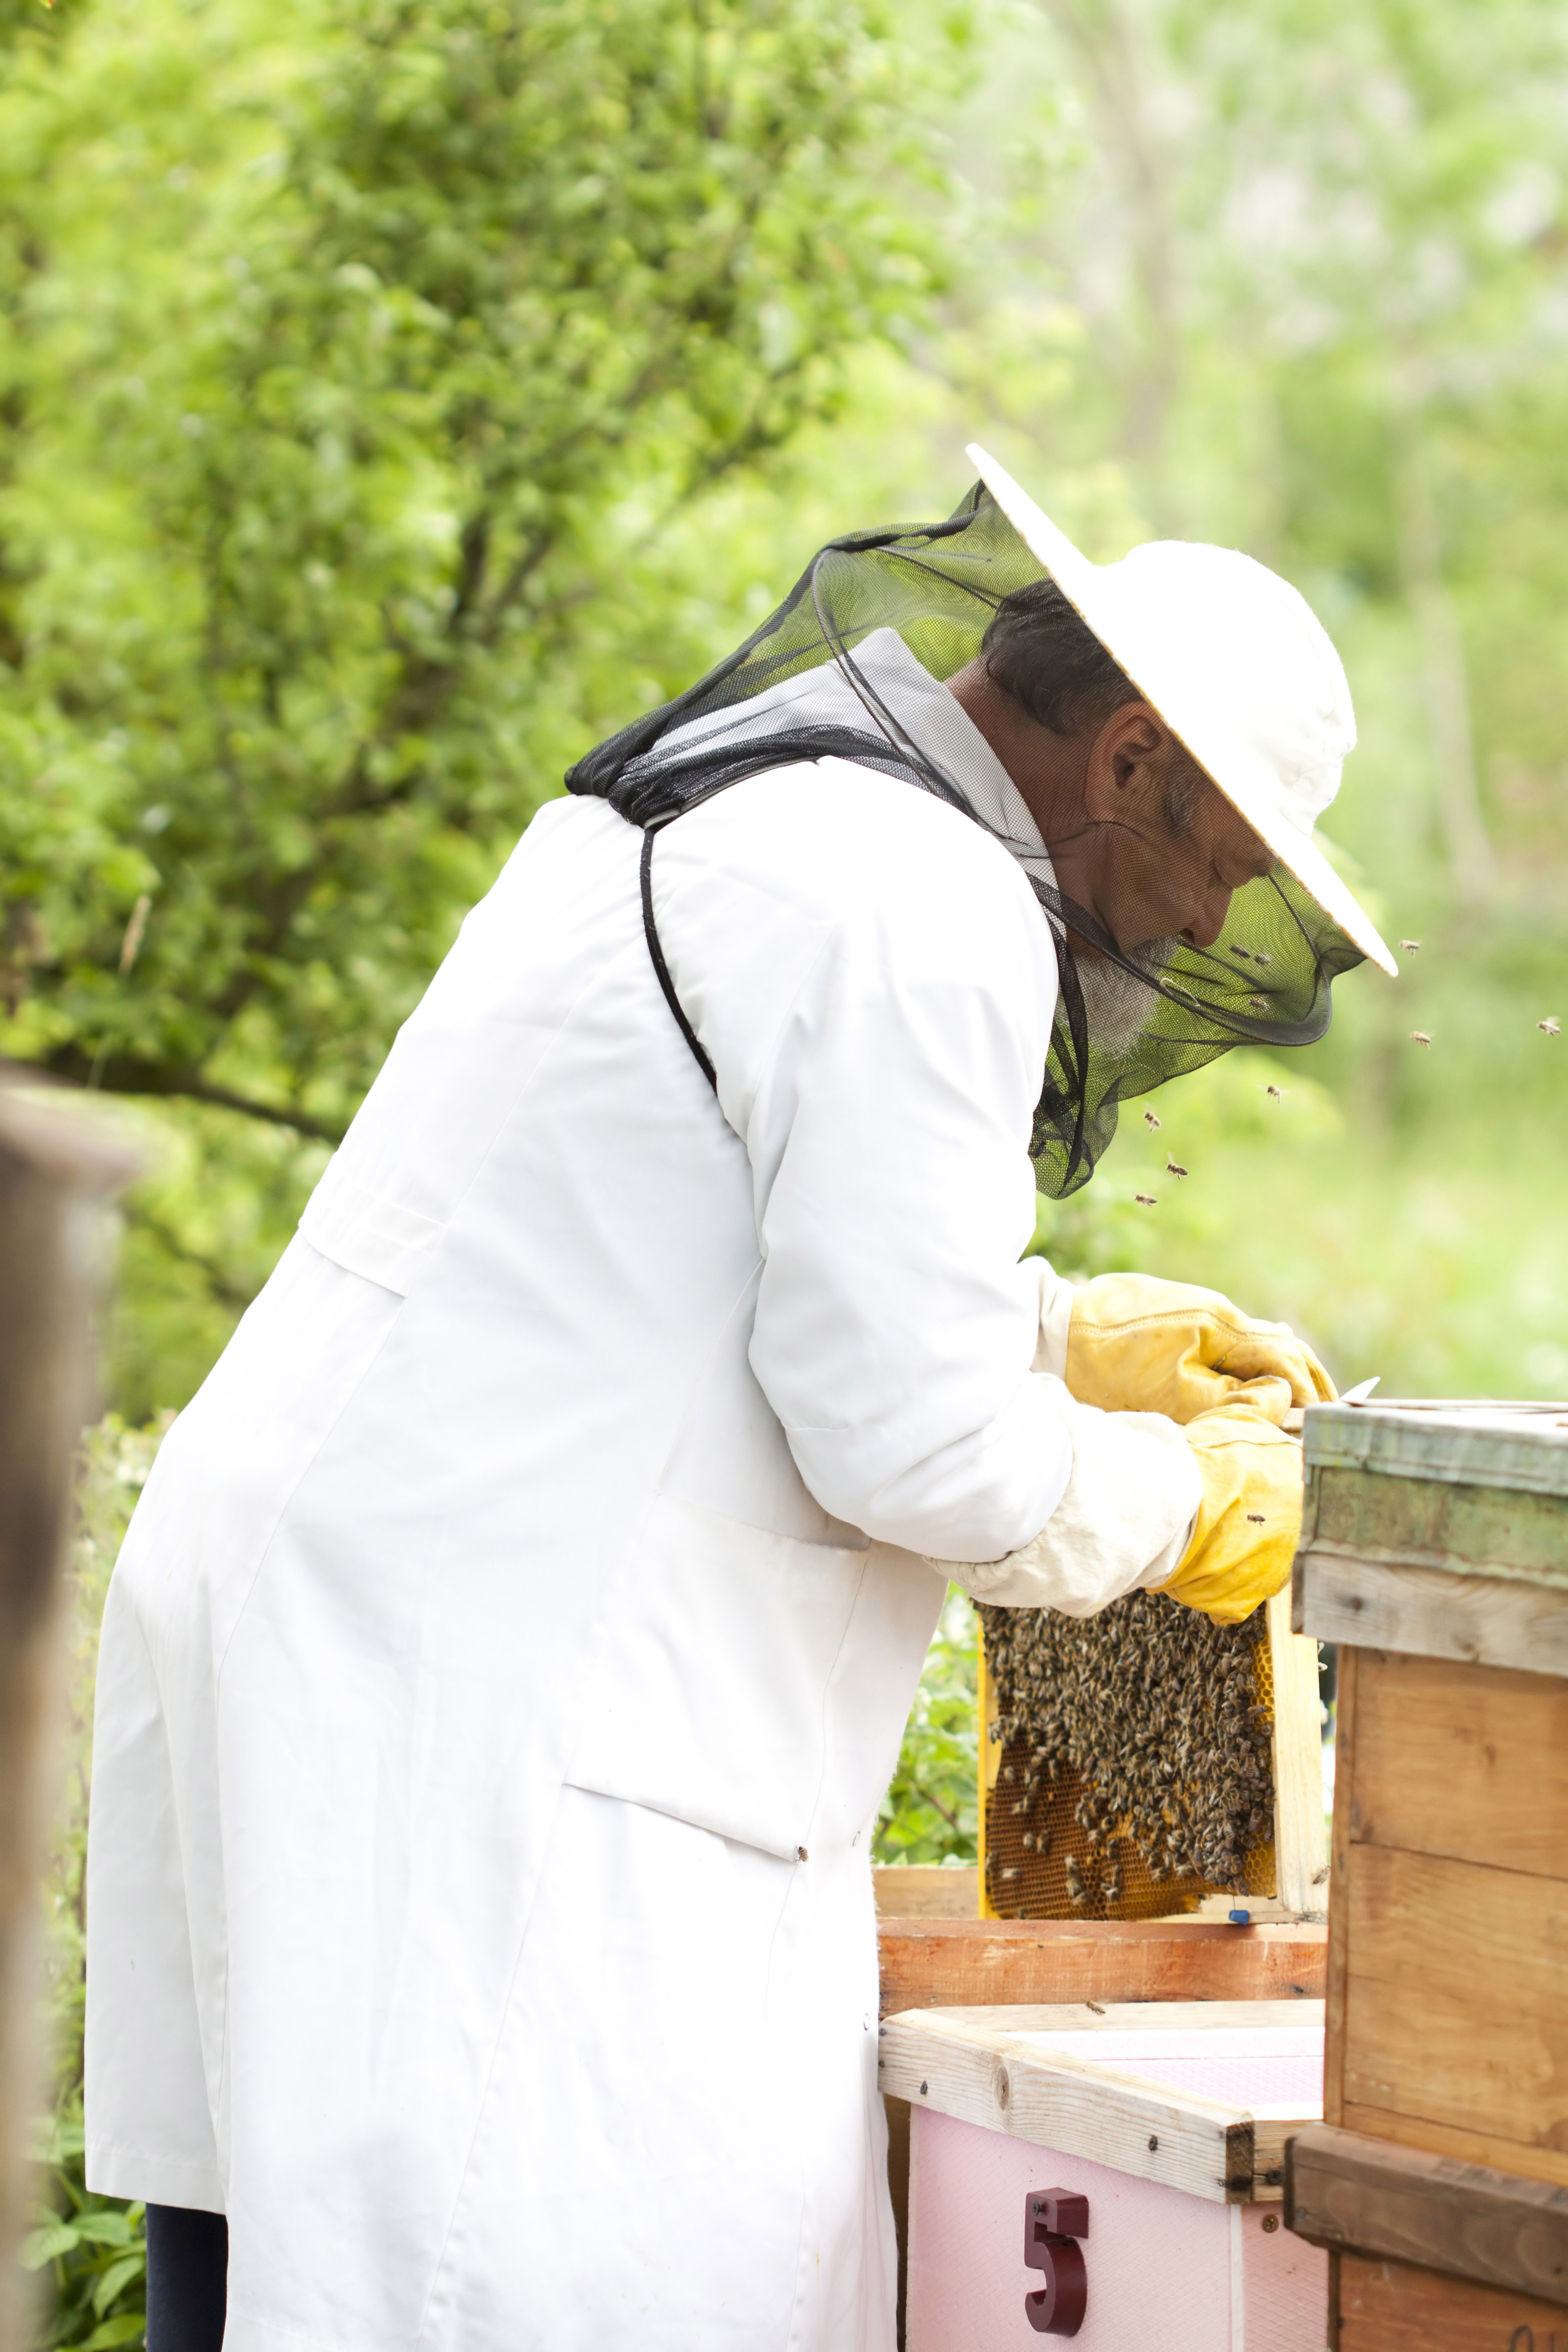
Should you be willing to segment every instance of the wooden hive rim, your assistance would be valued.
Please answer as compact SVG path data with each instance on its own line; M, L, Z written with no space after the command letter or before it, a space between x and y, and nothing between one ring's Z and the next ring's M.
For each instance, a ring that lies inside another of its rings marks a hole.
M1044 2031L1229 2030L1316 2023L1323 2015L1322 2002L1296 2000L1284 2001L1055 2004L1016 2009L910 2011L889 2017L881 2029L879 2075L882 2091L930 2109L1210 2201L1273 2202L1282 2196L1284 2147L1287 2137L1318 2116L1258 2118L1248 2108L1142 2077L1131 2060L1104 2061L1045 2050L1021 2037Z
M1303 1416L1306 1468L1358 1469L1388 1475L1568 1496L1568 1404L1437 1401L1313 1406Z

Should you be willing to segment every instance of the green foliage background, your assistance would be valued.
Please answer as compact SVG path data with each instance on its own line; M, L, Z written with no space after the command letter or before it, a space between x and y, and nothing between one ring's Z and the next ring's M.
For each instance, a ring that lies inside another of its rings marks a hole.
M1363 734L1328 832L1390 938L1418 940L1399 982L1352 975L1328 1040L1287 1066L1240 1054L1181 1084L1121 1134L1089 1193L1043 1213L1038 1243L1070 1272L1129 1264L1210 1283L1308 1331L1343 1381L1381 1372L1385 1393L1568 1393L1567 1045L1537 1024L1564 1015L1568 901L1568 17L1553 0L1008 0L973 15L954 0L1 0L0 5L0 1053L100 1097L144 1139L152 1169L128 1206L109 1397L131 1430L187 1400L264 1278L395 1029L531 814L588 742L682 686L759 619L818 542L846 528L945 511L968 486L963 443L985 440L1097 558L1158 532L1243 545L1300 583L1345 652ZM972 1850L973 1649L964 1603L950 1603L878 1843L883 1859L960 1859ZM133 2249L79 2189L68 2032L54 2149L56 2342L135 2321ZM56 1868L58 1998L73 2001L70 1862ZM103 1531L132 1489L99 1454L88 1512Z
M963 439L984 437L1100 557L1160 530L1244 544L1300 582L1344 647L1363 729L1331 835L1392 934L1422 941L1398 984L1360 973L1272 1115L1234 1062L1173 1093L1161 1139L1136 1121L1058 1238L1069 1255L1204 1277L1306 1326L1341 1372L1416 1391L1549 1392L1568 1386L1568 1248L1555 1208L1568 1118L1563 1047L1535 1024L1561 1011L1566 895L1568 240L1561 171L1568 21L1549 1L1383 0L1014 0L974 19L944 0L5 0L0 49L0 1050L121 1102L154 1147L127 1233L111 1398L133 1421L185 1400L261 1282L396 1026L532 810L595 736L681 686L756 620L818 541L846 526L944 510L966 487Z
M84 2182L81 2079L84 2009L85 1867L93 1689L99 1627L110 1570L165 1423L134 1431L112 1415L87 1434L83 1450L67 1594L68 1664L64 1790L43 1884L47 1990L43 2022L54 2059L54 2096L37 2135L39 2204L22 2257L45 2291L38 2343L99 2352L143 2342L145 2326L143 2209L88 2192Z

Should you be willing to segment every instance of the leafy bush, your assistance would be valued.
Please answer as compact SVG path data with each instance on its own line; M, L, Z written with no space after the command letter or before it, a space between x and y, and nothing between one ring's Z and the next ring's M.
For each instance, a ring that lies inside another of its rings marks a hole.
M0 1043L8 1057L152 1105L176 1159L130 1199L126 1297L155 1307L112 1352L117 1401L181 1402L261 1283L405 1014L533 811L590 742L686 685L745 632L755 572L722 503L766 482L806 426L839 413L855 355L906 342L942 268L926 188L944 185L920 111L963 66L963 7L900 10L878 0L104 0L59 9L0 7ZM767 600L805 554L776 499Z
M960 1588L951 1585L907 1727L897 1770L883 1801L874 1840L874 1859L879 1864L973 1863L977 1858L977 1626L973 1604Z
M26 2267L43 2274L45 2295L37 2342L42 2352L102 2352L143 2342L145 2327L144 2208L91 2193L85 2187L82 2113L86 1834L90 1769L92 1700L100 1622L112 1563L169 1418L138 1431L111 1415L86 1435L79 1488L77 1520L68 1574L67 1776L45 1878L47 2023L54 2060L52 2110L39 2124L35 2152L41 2167L39 2205L23 2252Z

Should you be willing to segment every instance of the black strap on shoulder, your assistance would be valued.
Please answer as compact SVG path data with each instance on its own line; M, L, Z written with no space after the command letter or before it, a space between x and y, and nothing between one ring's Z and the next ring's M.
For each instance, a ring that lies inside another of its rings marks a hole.
M654 843L658 827L645 830L640 868L640 887L645 934L655 972L665 998L700 1068L717 1097L718 1089L715 1067L697 1035L679 999L658 935L652 898L651 876Z

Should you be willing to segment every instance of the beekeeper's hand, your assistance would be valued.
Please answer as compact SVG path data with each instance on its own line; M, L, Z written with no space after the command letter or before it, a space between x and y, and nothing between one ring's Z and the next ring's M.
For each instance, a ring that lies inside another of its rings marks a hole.
M1065 1381L1074 1398L1109 1411L1159 1412L1182 1423L1226 1402L1246 1383L1253 1405L1277 1423L1290 1407L1332 1400L1337 1392L1323 1365L1287 1326L1250 1318L1217 1292L1133 1273L1101 1276L1075 1290L1066 1351Z
M1283 1587L1289 1575L1302 1522L1302 1447L1276 1425L1257 1397L1249 1391L1193 1418L1183 1428L1202 1479L1203 1496L1191 1540L1175 1573L1158 1590L1219 1622L1237 1622Z

